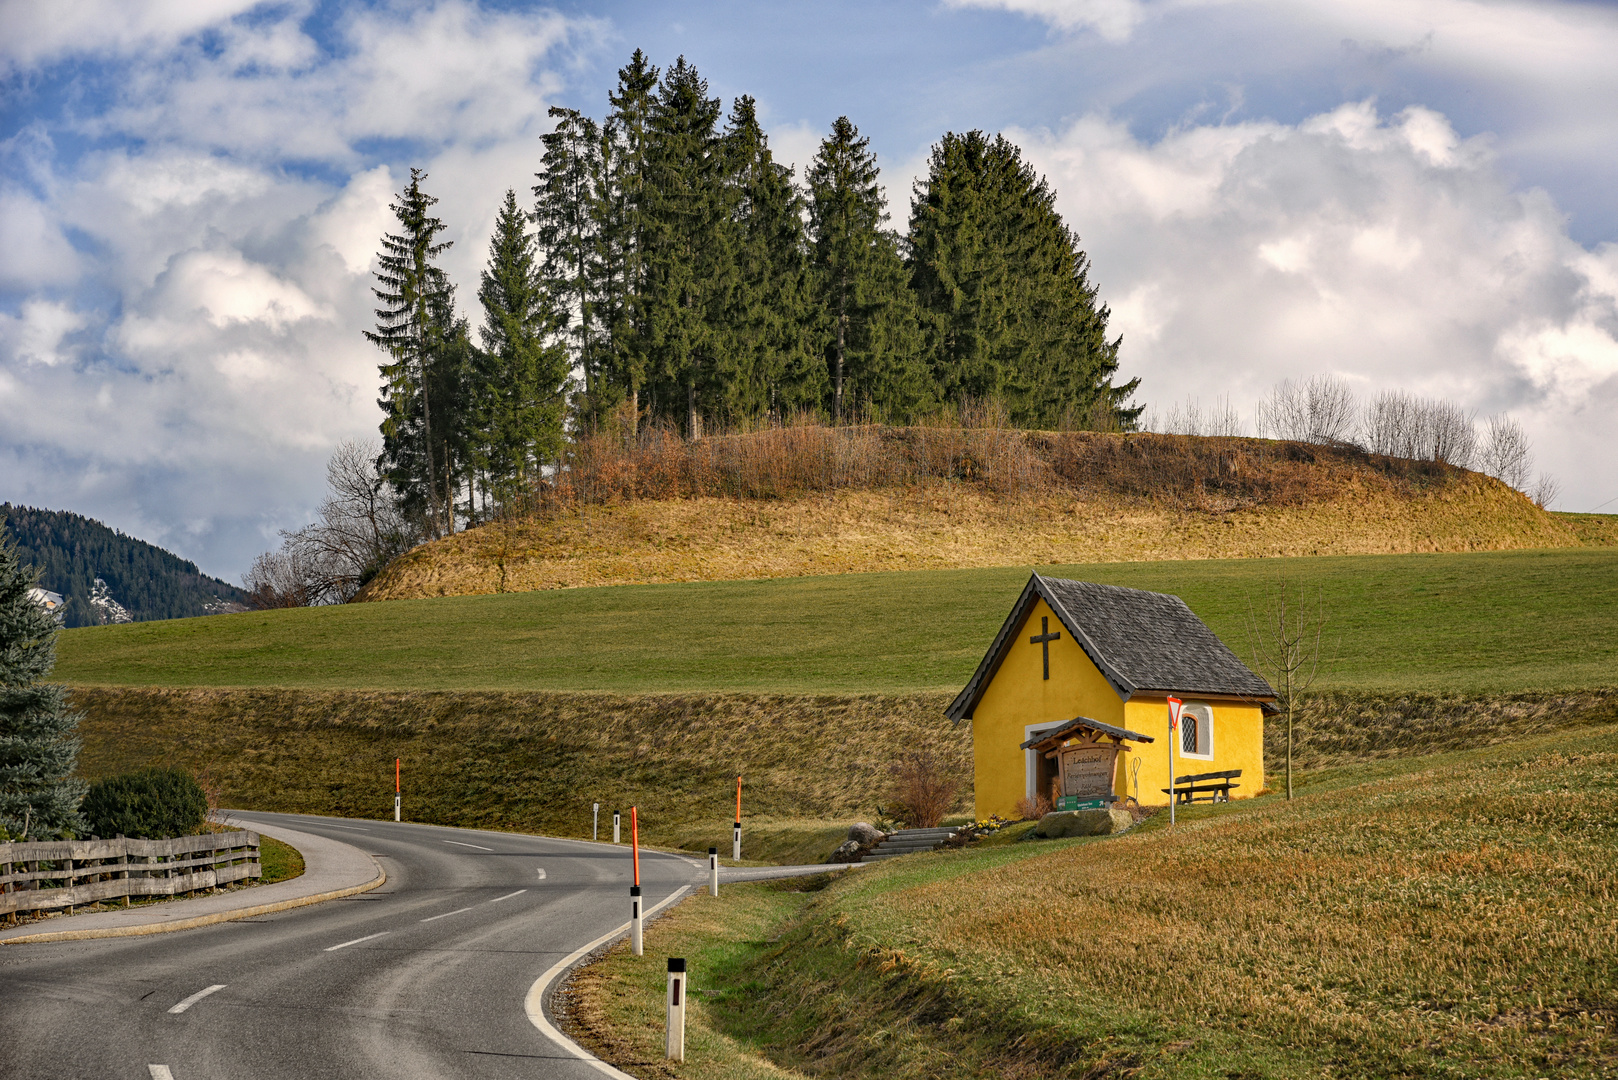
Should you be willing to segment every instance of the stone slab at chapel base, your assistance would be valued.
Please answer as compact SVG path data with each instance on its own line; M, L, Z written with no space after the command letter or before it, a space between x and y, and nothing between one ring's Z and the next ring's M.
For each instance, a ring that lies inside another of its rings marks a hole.
M1054 838L1118 834L1126 831L1133 823L1133 817L1128 811L1112 808L1092 809L1054 812L1044 815L1034 830L1039 837Z

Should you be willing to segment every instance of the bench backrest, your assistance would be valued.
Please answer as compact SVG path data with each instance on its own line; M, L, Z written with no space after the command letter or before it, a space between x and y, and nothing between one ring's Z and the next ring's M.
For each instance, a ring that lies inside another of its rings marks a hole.
M1190 775L1176 777L1175 784L1192 783L1205 780L1222 779L1233 779L1238 778L1243 774L1241 769Z

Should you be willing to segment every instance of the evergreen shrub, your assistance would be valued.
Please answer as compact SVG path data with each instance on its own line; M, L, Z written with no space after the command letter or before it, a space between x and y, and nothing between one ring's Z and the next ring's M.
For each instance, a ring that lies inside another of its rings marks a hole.
M79 810L91 834L106 838L120 835L152 839L194 835L202 830L208 808L205 793L195 777L185 770L176 768L150 768L103 779L91 785Z

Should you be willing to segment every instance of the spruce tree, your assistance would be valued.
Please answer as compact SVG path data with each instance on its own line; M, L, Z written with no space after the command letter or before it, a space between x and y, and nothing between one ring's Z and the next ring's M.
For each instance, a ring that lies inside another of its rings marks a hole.
M597 282L595 290L599 325L604 329L601 368L604 382L627 396L632 436L642 410L641 391L646 382L650 352L650 334L646 317L647 295L648 177L653 101L660 73L637 48L628 65L619 70L619 84L609 95L611 110L602 128L602 167L596 190L597 226Z
M824 370L812 352L805 241L803 199L793 182L793 169L775 162L757 117L754 99L746 96L735 100L724 135L725 167L723 181L730 189L735 284L722 329L729 341L727 383L721 393L722 410L733 416L752 418L767 414L783 415L798 408L817 408L825 388Z
M72 777L80 745L76 733L79 715L66 708L66 687L41 682L53 670L57 620L29 595L38 575L22 564L16 549L0 520L0 829L14 839L53 839L70 837L83 827L77 810L87 785Z
M384 235L373 292L382 306L376 309L377 328L364 336L389 354L389 361L379 366L383 379L382 468L406 511L425 520L431 533L454 530L453 504L456 468L452 456L458 425L457 409L469 347L465 325L454 314L453 286L435 261L452 243L435 239L446 226L429 212L437 200L421 190L426 174L413 167L410 182L391 207L402 231Z
M544 148L541 171L536 174L534 219L540 260L539 269L575 367L582 371L586 415L599 415L602 410L601 370L602 360L596 311L600 217L595 206L602 151L601 133L595 121L576 110L552 107L548 114L558 122L552 131L541 138Z
M679 417L691 438L701 435L703 415L714 410L729 342L716 326L734 285L729 218L729 192L721 181L718 122L721 111L719 99L707 97L707 83L682 56L664 74L651 104L646 171L645 283L640 305L646 322L649 366L657 410L672 418Z
M927 178L918 184L912 206L909 239L912 284L926 316L928 359L941 391L949 398L1000 399L1014 422L1026 426L1048 426L1077 421L1131 427L1140 410L1124 407L1139 381L1113 387L1121 339L1107 340L1109 311L1088 279L1089 259L1055 208L1055 194L1008 140L973 131L963 135L949 133L933 148Z
M480 395L485 467L500 496L536 480L541 463L557 460L562 444L565 395L569 384L570 363L568 349L555 339L565 320L542 285L536 261L535 242L514 191L508 190L491 239L488 265L482 273L479 297L485 315L480 334L484 351Z
M818 321L830 386L830 410L835 424L847 419L847 397L851 384L868 403L889 417L908 416L933 397L929 376L919 361L920 345L916 310L896 238L882 228L887 219L874 152L847 117L839 117L806 173L809 193L811 260L819 317Z

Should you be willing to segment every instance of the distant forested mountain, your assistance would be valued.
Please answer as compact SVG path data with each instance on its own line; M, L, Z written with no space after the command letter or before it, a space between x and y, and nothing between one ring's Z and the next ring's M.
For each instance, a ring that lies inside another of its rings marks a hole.
M194 563L78 514L0 503L0 516L12 540L17 544L23 563L40 569L40 587L64 595L64 625L71 627L188 617L244 610L248 597L242 589L201 573Z

